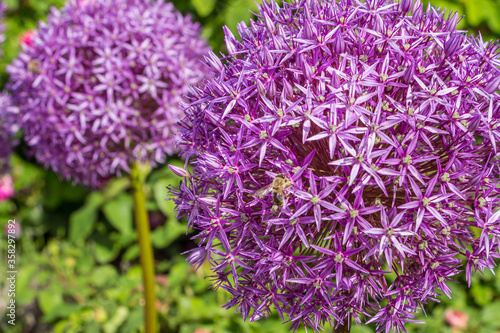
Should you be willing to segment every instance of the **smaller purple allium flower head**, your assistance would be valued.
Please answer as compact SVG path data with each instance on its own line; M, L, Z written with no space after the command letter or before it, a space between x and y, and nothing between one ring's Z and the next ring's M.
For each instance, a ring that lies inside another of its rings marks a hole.
M500 141L499 42L485 42L455 29L459 16L423 7L420 1L368 0L310 0L275 3L262 2L256 22L238 24L239 39L225 29L230 55L217 60L212 54L207 61L215 76L193 92L183 123L181 148L192 168L171 169L185 180L171 192L179 217L186 217L200 248L189 253L188 261L197 266L206 259L212 264L214 286L230 291L232 298L225 308L236 306L246 320L259 320L275 309L284 321L290 321L292 331L305 326L321 332L325 323L349 325L376 322L379 332L405 331L405 322L413 322L421 305L452 293L447 283L464 268L469 283L473 272L493 268L500 253L499 145Z
M63 177L87 185L98 187L111 177L129 171L129 165L134 162L164 163L167 155L174 153L178 130L177 124L183 113L178 104L183 101L190 85L197 85L208 73L201 61L209 49L200 36L200 26L176 11L172 4L159 0L71 0L60 10L53 9L46 23L42 23L23 45L23 51L8 69L13 99L22 111L20 121L30 153L43 165L51 168Z

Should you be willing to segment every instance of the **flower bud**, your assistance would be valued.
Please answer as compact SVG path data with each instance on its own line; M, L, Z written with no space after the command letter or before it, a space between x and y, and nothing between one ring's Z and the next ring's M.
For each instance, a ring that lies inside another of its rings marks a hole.
M487 82L485 87L484 89L487 93L491 94L495 92L498 88L499 90L500 80L500 72L496 71L492 71L488 76Z
M168 166L171 171L176 175L180 177L190 177L189 173L183 168L174 165L170 165L170 163Z
M208 54L208 58L207 56L206 59L210 65L213 70L219 73L222 73L224 68L221 61L220 60L214 53L215 52L210 51Z
M268 30L270 34L274 34L276 30L276 28L275 23L274 23L266 12L264 12L264 18L267 29Z
M345 44L342 34L338 34L336 38L335 37L334 48L335 53L339 55L345 52Z
M412 5L413 0L402 0L400 3L399 8L400 10L403 14L407 14L410 10Z
M450 57L454 55L457 50L458 50L462 43L462 34L458 33L453 33L444 44L444 52L446 57Z

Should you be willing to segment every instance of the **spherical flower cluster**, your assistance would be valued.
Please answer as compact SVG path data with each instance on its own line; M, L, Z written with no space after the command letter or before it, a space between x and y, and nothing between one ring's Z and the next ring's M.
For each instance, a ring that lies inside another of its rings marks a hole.
M175 152L174 141L178 131L177 123L183 112L178 106L190 85L198 83L208 72L200 61L209 49L199 35L200 26L175 10L172 4L159 0L106 0L84 1L71 0L61 11L53 9L47 23L40 23L39 27L23 46L23 51L8 69L11 77L10 85L15 102L22 111L20 123L31 152L39 162L51 168L64 177L86 185L99 186L112 176L128 170L132 162L164 163L166 155Z
M425 11L420 1L369 0L365 1L300 0L279 4L263 2L256 22L238 24L239 40L227 28L225 40L229 56L220 59L213 55L208 59L215 76L194 93L183 124L181 147L193 170L171 168L186 179L172 193L180 217L186 216L200 244L187 259L193 264L200 264L207 258L213 263L214 286L226 289L234 297L226 306L237 306L244 318L254 320L267 316L273 307L294 331L302 324L319 331L325 322L347 325L375 322L380 332L403 331L405 322L413 321L418 308L442 294L450 296L449 280L460 271L463 257L468 281L474 271L494 268L494 258L499 258L500 228L498 161L500 112L498 43L489 43L456 30L458 16L429 6Z

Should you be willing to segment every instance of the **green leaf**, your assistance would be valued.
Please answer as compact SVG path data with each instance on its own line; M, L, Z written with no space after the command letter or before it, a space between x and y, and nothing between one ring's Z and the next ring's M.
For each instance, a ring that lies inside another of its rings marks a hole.
M195 8L199 16L204 17L208 16L213 10L215 6L216 1L214 0L191 0L191 2Z
M129 261L130 261L134 260L139 257L140 251L138 244L134 244L128 248L123 255L123 259Z
M100 328L98 324L94 321L91 322L86 324L85 329L84 327L83 333L92 333L99 332L100 330Z
M48 314L59 306L63 303L62 292L54 283L50 289L40 291L38 295L38 303L40 308L44 314Z
M488 1L485 5L484 11L487 13L487 20L488 26L492 31L496 33L500 33L500 22L498 18L500 15L500 4L497 2Z
M93 270L95 264L94 259L90 250L88 247L81 247L81 253L78 255L76 265L77 270L78 274L85 275Z
M144 321L144 308L139 306L133 309L130 313L127 319L123 325L121 331L121 333L134 333L138 331L143 325Z
M500 312L500 301L496 301L489 304L485 305L481 312L482 321L489 326L495 328L500 328L500 321L498 320Z
M352 328L351 332L354 333L373 333L374 331L370 328L367 326L353 325Z
M75 211L70 215L69 226L69 237L70 241L75 242L79 240L83 240L87 238L92 231L97 220L97 215L98 209L102 201L102 195L97 192L92 192L89 196L86 204L79 209Z
M257 8L255 2L252 0L236 0L236 1L229 3L224 15L225 23L233 32L236 31L236 26L239 22L244 21L248 24L249 20L253 15L250 11L256 12Z
M167 200L168 191L166 187L172 184L172 180L167 178L163 178L156 181L154 185L154 197L160 211L170 220L175 220L175 214L174 210L175 206L174 202L171 200Z
M108 284L115 281L115 280L117 276L117 272L115 268L113 266L109 265L105 265L103 266L97 267L93 272L90 278L91 282L98 287L103 287Z
M179 262L173 266L169 274L169 282L171 287L175 287L179 286L183 283L185 283L188 275L189 269L188 264L184 262Z
M107 333L115 333L123 322L126 320L129 313L129 309L125 306L121 306L117 308L117 309L114 313L113 317L104 325L104 332Z
M173 242L180 236L186 233L186 227L174 219L167 221L166 224L159 227L152 231L151 235L151 239L154 247L159 248L165 248Z
M30 261L29 264L22 267L22 274L17 274L16 287L16 303L19 305L26 305L32 302L36 295L36 291L29 287L30 282L31 283L34 278L34 276L37 272L38 268L36 264Z
M479 283L473 283L470 290L474 300L479 306L484 306L490 302L492 300L493 296L493 291L491 287L490 286Z
M125 192L130 186L130 179L127 177L120 177L122 178L115 179L109 182L103 190L102 193L106 200L108 200L112 199L121 193Z
M44 170L35 165L26 162L16 155L12 155L11 160L13 177L15 180L15 184L14 182L16 192L22 189L34 187L38 183L45 177Z
M464 2L466 6L466 18L469 24L473 26L478 26L482 21L486 19L484 8L484 1L482 0L465 0Z
M102 208L103 212L107 219L112 225L114 227L123 234L131 234L133 231L133 202L132 198L128 195L122 194L117 197L113 200L106 203Z
M81 202L88 194L88 190L81 186L73 185L66 181L61 181L56 174L52 172L48 172L45 181L45 187L44 204L52 209L55 209L62 204L63 201L70 202Z
M44 320L48 322L53 322L57 319L62 318L66 318L70 316L70 315L79 311L83 308L82 305L77 304L65 303L61 303L52 309L52 311L44 317Z
M119 253L120 249L119 243L114 241L117 238L116 235L108 235L98 234L92 238L94 242L93 245L94 255L96 259L99 263L106 263L116 258Z
M492 327L485 326L481 326L477 332L478 333L498 333L498 330Z

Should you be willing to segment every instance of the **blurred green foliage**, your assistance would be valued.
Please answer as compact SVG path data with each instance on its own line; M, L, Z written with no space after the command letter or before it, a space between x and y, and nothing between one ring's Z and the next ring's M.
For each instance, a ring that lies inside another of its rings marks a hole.
M52 172L44 170L25 157L21 147L12 160L12 173L15 180L16 197L0 204L0 231L10 218L15 218L22 226L22 236L17 242L17 325L13 327L7 324L2 300L6 299L4 272L0 272L0 332L61 332L121 332L125 333L140 332L143 325L143 305L140 267L138 263L139 252L132 214L132 200L128 191L130 184L128 178L112 180L102 191L93 191L62 181ZM211 282L203 277L210 275L210 268L205 264L196 272L189 267L181 253L196 246L185 233L185 222L176 220L172 201L165 201L166 186L178 184L178 179L165 165L149 173L145 187L148 208L152 226L152 240L155 250L157 278L157 305L162 331L185 333L201 332L226 333L288 332L288 324L282 324L278 316L255 323L244 323L234 309L226 310L221 308L230 298L222 289L215 292L209 289ZM455 332L445 323L444 314L447 309L461 310L470 316L469 329L462 332L488 333L499 332L500 322L497 317L500 312L500 268L495 274L476 275L469 290L463 275L458 277L459 284L451 284L454 299L440 298L442 303L426 305L427 318L421 313L418 319L426 321L426 325L414 324L408 326L409 332ZM174 5L182 12L190 15L203 26L203 33L216 53L224 52L222 25L227 25L234 33L237 22L250 19L257 6L253 0L173 0ZM59 7L63 5L64 0L6 0L9 10L5 21L7 41L3 45L4 55L0 61L1 85L7 80L5 66L15 58L20 50L19 39L23 32L36 28L37 22L45 17L52 5ZM500 38L500 2L495 0L431 0L433 5L454 10L465 16L458 27L476 34L480 31L485 40ZM353 333L374 332L373 327L354 327ZM5 258L5 238L2 233L0 240L0 257ZM179 160L169 160L171 164L182 165Z
M467 30L476 35L480 32L484 40L495 39L495 40L500 38L500 3L498 0L431 0L430 3L437 7L445 8L459 13L464 16L458 27L460 29Z

